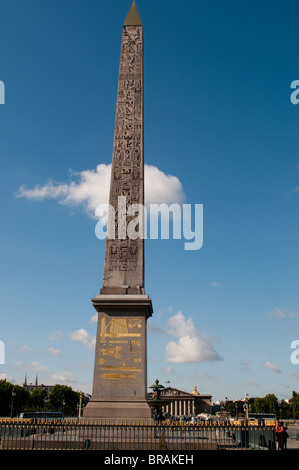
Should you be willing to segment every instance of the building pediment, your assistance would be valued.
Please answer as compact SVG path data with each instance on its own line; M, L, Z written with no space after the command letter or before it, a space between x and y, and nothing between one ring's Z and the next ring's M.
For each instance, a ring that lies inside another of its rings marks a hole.
M167 387L161 391L161 395L165 396L165 395L173 397L188 397L192 398L193 396L192 394L172 387Z

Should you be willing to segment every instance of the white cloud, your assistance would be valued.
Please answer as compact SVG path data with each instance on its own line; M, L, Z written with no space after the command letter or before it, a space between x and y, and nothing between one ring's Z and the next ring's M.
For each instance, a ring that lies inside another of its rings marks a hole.
M174 316L169 319L169 324L170 328L168 332L169 334L179 339L176 341L170 341L166 346L166 351L167 361L175 363L194 362L199 362L219 360L221 359L217 352L214 349L206 335L197 332L191 319L186 320L181 311L179 311Z
M262 386L254 381L245 381L245 385L253 386L258 387Z
M51 347L48 349L51 354L54 355L59 355L61 351L58 349L56 349Z
M48 339L52 341L53 340L59 339L64 336L64 333L61 331L57 330L53 332L49 335Z
M31 351L32 349L29 345L25 344L26 345L23 345L16 351L20 352L24 352Z
M7 381L11 383L15 383L15 378L14 380L12 376L9 376L5 373L0 373L0 380L4 380Z
M86 330L82 328L78 330L77 330L70 334L71 339L79 342L86 346L89 349L94 349L95 345L96 338L88 334Z
M95 315L94 313L90 319L89 323L97 323L98 319L98 313L95 313Z
M77 376L77 374L73 372L69 371L65 371L61 372L57 372L53 374L52 373L51 380L54 383L64 384L69 383L74 383Z
M281 309L279 308L275 308L270 312L265 314L266 316L271 317L284 318L286 317L286 313Z
M221 287L221 284L217 282L213 281L211 283L212 288L213 287Z
M185 197L182 185L179 179L175 176L166 174L155 166L145 165L145 179L144 183L145 189L145 201L146 205L163 203L169 204L176 203L180 204L184 201Z
M250 364L250 361L248 360L243 360L240 362L241 368L241 370L246 371L248 371L250 367L249 368Z
M297 311L290 311L287 309L282 310L281 308L275 308L270 312L269 312L264 315L270 318L282 318L297 319L299 316L299 312Z
M28 370L32 372L33 370L36 373L44 373L48 372L48 368L40 362L36 361L33 361L28 368Z
M111 165L99 164L96 169L90 170L84 170L80 172L69 172L74 179L68 183L57 183L50 180L43 185L36 185L31 189L22 184L16 193L16 197L39 201L47 199L57 199L61 204L75 206L83 205L89 215L93 216L97 206L101 204L108 203L111 171ZM154 166L145 165L145 201L146 205L153 203L167 203L165 204L177 203L181 204L185 198L182 185L179 179L175 176L166 174Z
M205 379L213 381L217 380L213 376L206 372L198 372L196 376L196 379L203 380L207 380Z
M267 362L262 366L265 368L276 373L280 373L281 372L278 367L269 362Z

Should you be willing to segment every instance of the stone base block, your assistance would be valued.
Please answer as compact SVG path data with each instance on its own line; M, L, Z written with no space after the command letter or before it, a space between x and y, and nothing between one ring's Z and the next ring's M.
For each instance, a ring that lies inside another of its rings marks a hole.
M152 420L152 412L150 407L146 400L134 401L110 401L96 400L96 399L90 401L84 409L83 414L83 419L91 420L105 420L110 422L123 421L129 421L137 423L140 422L148 422Z

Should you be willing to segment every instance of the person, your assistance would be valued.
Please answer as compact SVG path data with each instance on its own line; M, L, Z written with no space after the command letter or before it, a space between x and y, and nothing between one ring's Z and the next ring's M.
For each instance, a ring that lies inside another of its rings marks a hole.
M288 439L287 427L284 423L283 421L281 424L283 428L283 449L287 450L287 437Z
M277 420L275 429L276 433L277 446L278 450L283 450L284 442L284 428L282 424L279 420Z

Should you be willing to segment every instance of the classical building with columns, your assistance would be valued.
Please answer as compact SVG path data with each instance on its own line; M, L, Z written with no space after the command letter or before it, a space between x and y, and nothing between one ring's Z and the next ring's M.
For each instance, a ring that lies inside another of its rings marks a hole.
M161 399L165 398L169 402L163 407L163 411L171 416L196 416L201 413L212 414L212 395L201 395L197 390L196 384L194 385L194 389L191 393L180 390L175 388L167 387L161 390ZM153 394L149 394L149 398L150 396Z

